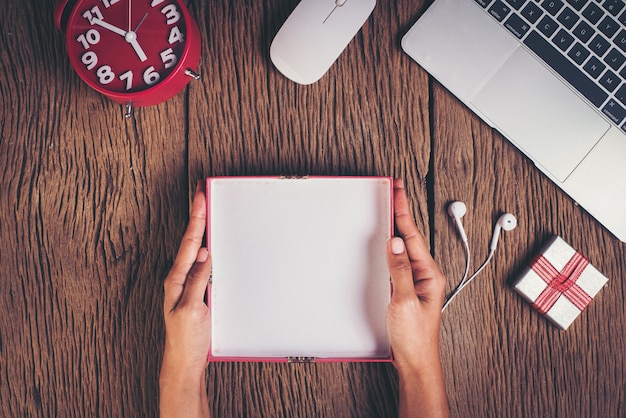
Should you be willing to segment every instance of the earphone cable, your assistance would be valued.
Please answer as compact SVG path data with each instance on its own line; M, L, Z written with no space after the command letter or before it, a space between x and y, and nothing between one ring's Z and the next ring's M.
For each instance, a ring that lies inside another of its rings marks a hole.
M471 254L468 242L463 240L466 256L466 264L464 273L461 280L451 294L443 307L442 312L446 305L447 305L447 301L451 300L454 296L465 283L468 277L471 260Z
M442 313L454 298L458 295L460 291L475 279L481 271L485 268L492 258L496 250L490 250L489 254L487 258L481 266L465 281L461 283L449 297L444 304L442 308Z
M463 285L466 281L468 277L470 265L471 263L471 255L469 245L467 241L464 241L464 245L466 254L466 265L464 274L457 288Z

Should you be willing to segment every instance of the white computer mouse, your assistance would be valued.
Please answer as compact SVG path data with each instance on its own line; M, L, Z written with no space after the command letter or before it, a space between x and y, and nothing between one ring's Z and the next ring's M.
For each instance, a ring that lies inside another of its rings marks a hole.
M290 15L274 38L270 48L270 57L277 69L288 78L300 84L311 84L320 79L328 70L363 25L375 7L376 0L302 0Z

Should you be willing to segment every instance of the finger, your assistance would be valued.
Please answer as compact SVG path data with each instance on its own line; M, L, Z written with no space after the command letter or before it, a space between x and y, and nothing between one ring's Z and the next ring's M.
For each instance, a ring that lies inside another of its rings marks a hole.
M188 273L192 267L198 255L198 251L201 247L206 225L206 206L204 193L199 183L192 205L191 214L189 223L183 237L178 253L171 269L164 283L165 291L164 300L167 309L173 308L176 304L180 300Z
M413 292L417 294L421 299L442 295L445 287L445 278L432 257L423 235L416 225L410 212L408 201L402 180L397 179L394 183L394 201L395 221L399 234L404 238L404 242L411 266L414 279L414 287Z
M179 303L183 304L187 304L191 302L195 302L204 301L205 296L211 272L211 258L207 248L202 248L198 251L196 261L187 275L183 292L181 299Z
M409 297L415 297L415 292L413 278L413 274L410 261L407 254L405 244L402 238L398 237L393 237L388 241L387 250L387 260L392 282L392 300L397 299L401 299Z
M172 268L170 275L173 282L183 285L187 274L195 262L202 243L206 228L206 201L204 192L199 186L196 191L192 205L189 223L183 236L180 247Z
M398 232L404 239L408 256L411 261L425 261L432 260L427 244L422 234L417 227L411 214L407 197L402 180L396 179L394 183L394 213L395 221Z

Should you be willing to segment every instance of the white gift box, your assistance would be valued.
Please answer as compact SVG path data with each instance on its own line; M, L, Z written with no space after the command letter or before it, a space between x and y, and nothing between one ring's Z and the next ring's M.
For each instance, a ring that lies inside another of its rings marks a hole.
M559 328L566 330L571 324L589 304L593 298L609 280L593 266L586 257L574 249L559 236L554 236L543 248L538 256L532 260L513 286L515 290Z

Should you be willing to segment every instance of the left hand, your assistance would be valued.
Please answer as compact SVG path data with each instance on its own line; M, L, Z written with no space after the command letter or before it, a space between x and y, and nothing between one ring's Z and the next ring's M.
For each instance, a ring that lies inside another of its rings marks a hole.
M203 378L208 361L209 348L211 343L211 313L204 299L211 272L211 259L208 249L202 247L202 240L206 226L206 201L204 192L198 186L192 205L190 219L173 266L165 281L165 292L163 312L165 317L165 347L161 369L161 380L172 380L195 381Z

